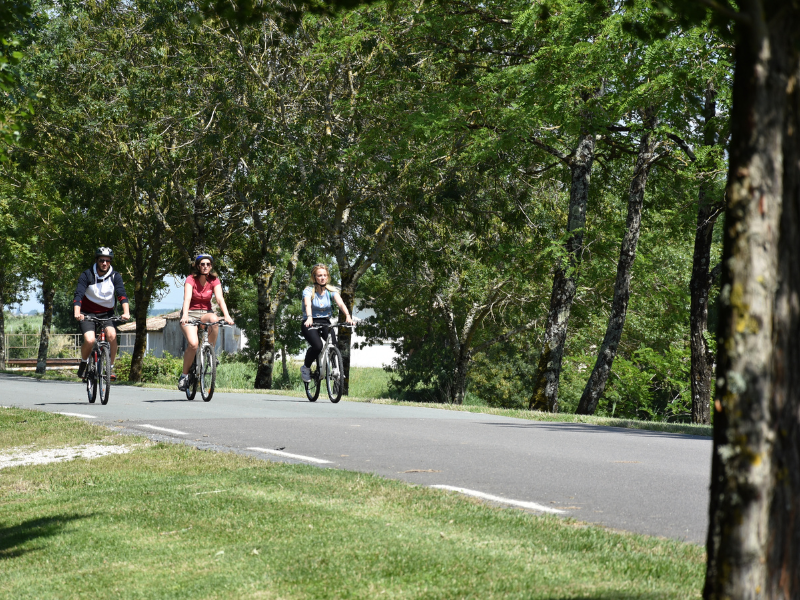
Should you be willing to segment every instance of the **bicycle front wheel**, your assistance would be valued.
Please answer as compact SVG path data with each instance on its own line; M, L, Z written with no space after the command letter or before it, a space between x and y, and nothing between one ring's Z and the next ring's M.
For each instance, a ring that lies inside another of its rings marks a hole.
M304 382L305 390L309 401L315 402L319 396L321 384L320 370L319 359L317 359L316 364L312 365L312 369L309 382Z
M216 371L216 362L213 348L209 345L202 347L202 368L200 378L200 388L202 399L206 402L210 401L214 391Z
M86 389L89 403L94 403L97 395L97 381L95 376L96 370L96 363L94 353L91 354L89 358L84 375L86 383Z
M337 403L340 399L342 394L343 388L344 377L342 356L339 350L336 346L330 346L327 354L328 365L326 373L326 384L329 398L332 403Z
M98 352L97 373L97 385L101 403L102 405L106 405L109 399L111 370L109 349L104 347Z

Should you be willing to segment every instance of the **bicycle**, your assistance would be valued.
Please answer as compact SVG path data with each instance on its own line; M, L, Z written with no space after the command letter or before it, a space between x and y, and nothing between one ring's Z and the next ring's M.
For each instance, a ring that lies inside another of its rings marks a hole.
M123 319L115 318L100 319L86 314L83 319L94 322L95 330L95 340L89 357L84 375L89 403L94 403L99 390L101 405L107 405L109 398L111 379L110 344L105 338L105 331L106 327L123 323Z
M210 402L214 391L217 364L214 347L208 341L208 328L216 326L223 327L229 326L222 320L212 323L203 322L197 319L187 321L187 325L194 325L198 327L198 350L189 372L185 392L188 400L194 400L199 385L201 396L204 402Z
M354 327L354 325L342 324L330 325L318 323L312 325L307 329L328 329L330 333L325 340L324 345L312 368L309 382L304 382L306 394L309 401L315 402L319 395L322 380L324 377L329 398L332 403L338 403L342 395L344 380L343 358L336 344L335 327Z

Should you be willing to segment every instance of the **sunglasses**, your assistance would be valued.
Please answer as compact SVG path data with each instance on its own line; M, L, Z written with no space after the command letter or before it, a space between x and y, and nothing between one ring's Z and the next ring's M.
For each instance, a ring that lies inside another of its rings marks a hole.
M109 259L97 259L97 262L100 263L111 263L111 260Z
M204 262L202 262L198 265L201 267L211 267L212 265L212 263Z

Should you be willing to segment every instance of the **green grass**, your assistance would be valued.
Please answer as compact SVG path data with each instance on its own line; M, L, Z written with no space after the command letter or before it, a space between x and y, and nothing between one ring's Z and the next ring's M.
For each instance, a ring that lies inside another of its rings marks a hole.
M183 445L152 444L138 447L128 454L39 466L23 466L0 470L0 598L375 598L437 598L614 599L699 598L704 568L704 551L696 545L611 531L573 521L490 507L460 496L358 473L261 461L237 455L205 452ZM0 449L45 439L62 445L99 439L130 444L129 439L66 417L13 409L0 409Z

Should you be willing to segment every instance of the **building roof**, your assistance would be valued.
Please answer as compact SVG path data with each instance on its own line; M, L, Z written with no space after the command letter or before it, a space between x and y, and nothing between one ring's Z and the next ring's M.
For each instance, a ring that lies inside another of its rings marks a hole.
M146 331L160 331L165 328L167 320L171 320L180 318L180 311L175 311L173 312L148 318L146 319ZM123 332L134 332L136 329L136 323L129 323L118 327L118 331Z

